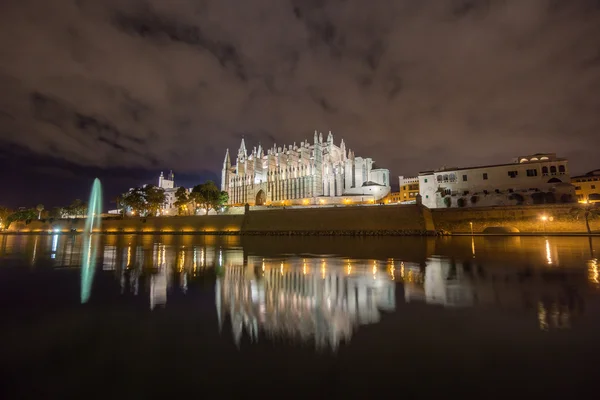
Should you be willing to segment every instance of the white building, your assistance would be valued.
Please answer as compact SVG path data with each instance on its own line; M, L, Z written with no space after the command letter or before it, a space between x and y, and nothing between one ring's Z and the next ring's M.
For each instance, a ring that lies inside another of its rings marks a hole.
M557 157L553 152L515 158L513 163L462 168L444 168L419 173L419 187L423 204L430 208L533 204L538 204L560 202L570 202L574 200L574 187L569 183L570 179L567 159Z
M374 163L371 158L356 157L352 151L347 150L343 139L339 146L334 144L331 131L324 143L322 134L315 131L312 145L306 140L297 144L281 147L274 146L265 152L260 145L248 154L243 138L233 167L227 149L222 171L221 189L228 192L230 204L242 204L247 203L251 205L282 204L330 204L354 202L371 202L380 200L390 192L389 170L373 168Z

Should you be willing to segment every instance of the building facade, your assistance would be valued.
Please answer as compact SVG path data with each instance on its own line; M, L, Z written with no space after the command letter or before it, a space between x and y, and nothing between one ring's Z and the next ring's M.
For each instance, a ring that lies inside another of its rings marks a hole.
M596 203L600 202L600 168L589 172L584 175L572 177L571 182L575 187L576 196L578 201L584 203Z
M169 174L165 179L163 172L159 175L158 187L164 190L165 196L165 201L163 204L163 208L161 211L161 215L178 215L178 209L175 203L177 200L175 194L179 188L175 184L174 175L171 170ZM185 189L189 192L191 190Z
M416 198L419 193L419 177L409 177L399 176L399 183L400 193L399 191L400 198L400 202L415 202Z
M513 163L462 168L449 168L445 167L437 170L421 172L418 177L422 203L430 208L536 204L566 202L571 202L575 200L575 193L574 188L570 183L570 178L567 159L558 157L553 153L549 153L520 157L516 158Z
M374 168L373 160L369 158L356 157L353 151L347 150L343 139L338 147L334 144L332 132L324 142L322 134L315 131L312 145L307 141L302 141L299 146L295 144L282 147L273 146L265 151L260 145L249 154L243 139L236 156L235 165L231 164L229 150L227 150L222 170L221 189L229 193L229 204L272 205L289 205L365 203L379 201L390 192L389 173L387 169Z

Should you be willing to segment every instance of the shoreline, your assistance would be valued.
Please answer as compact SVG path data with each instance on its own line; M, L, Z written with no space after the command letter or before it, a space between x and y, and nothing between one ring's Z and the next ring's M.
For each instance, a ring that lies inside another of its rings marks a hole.
M566 237L596 237L600 236L600 232L592 232L591 234L578 232L522 232L488 233L479 232L469 233L465 232L445 233L429 231L417 232L404 232L400 231L396 232L384 231L348 231L344 232L328 231L247 231L243 232L239 231L132 231L100 231L92 233L104 235L190 235L213 236L265 236L269 237L278 236L286 236L309 237L313 236L322 237L464 237L475 236L479 237L483 236L518 237L522 236L529 237L561 236ZM83 235L81 231L72 232L66 231L43 231L33 232L1 231L0 235Z

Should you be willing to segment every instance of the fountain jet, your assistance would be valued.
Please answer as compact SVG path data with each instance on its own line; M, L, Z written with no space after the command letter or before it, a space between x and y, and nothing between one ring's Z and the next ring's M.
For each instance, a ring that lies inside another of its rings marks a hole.
M86 303L89 299L94 275L96 267L99 237L93 233L100 232L101 226L102 200L101 185L100 181L97 177L93 183L88 206L88 212L83 233L84 249L81 271L81 304Z

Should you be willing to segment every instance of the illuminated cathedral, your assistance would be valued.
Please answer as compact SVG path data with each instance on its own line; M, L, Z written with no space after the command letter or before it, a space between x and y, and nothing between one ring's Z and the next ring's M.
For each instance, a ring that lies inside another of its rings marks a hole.
M379 201L390 192L389 169L375 168L372 158L356 157L353 151L347 150L343 139L338 147L334 142L333 135L330 131L325 142L322 133L315 131L312 145L306 140L297 144L281 147L274 146L265 151L260 144L249 155L243 138L236 157L235 166L231 164L230 153L227 149L222 171L221 189L228 192L230 204L266 205L271 204L330 204L371 203Z

